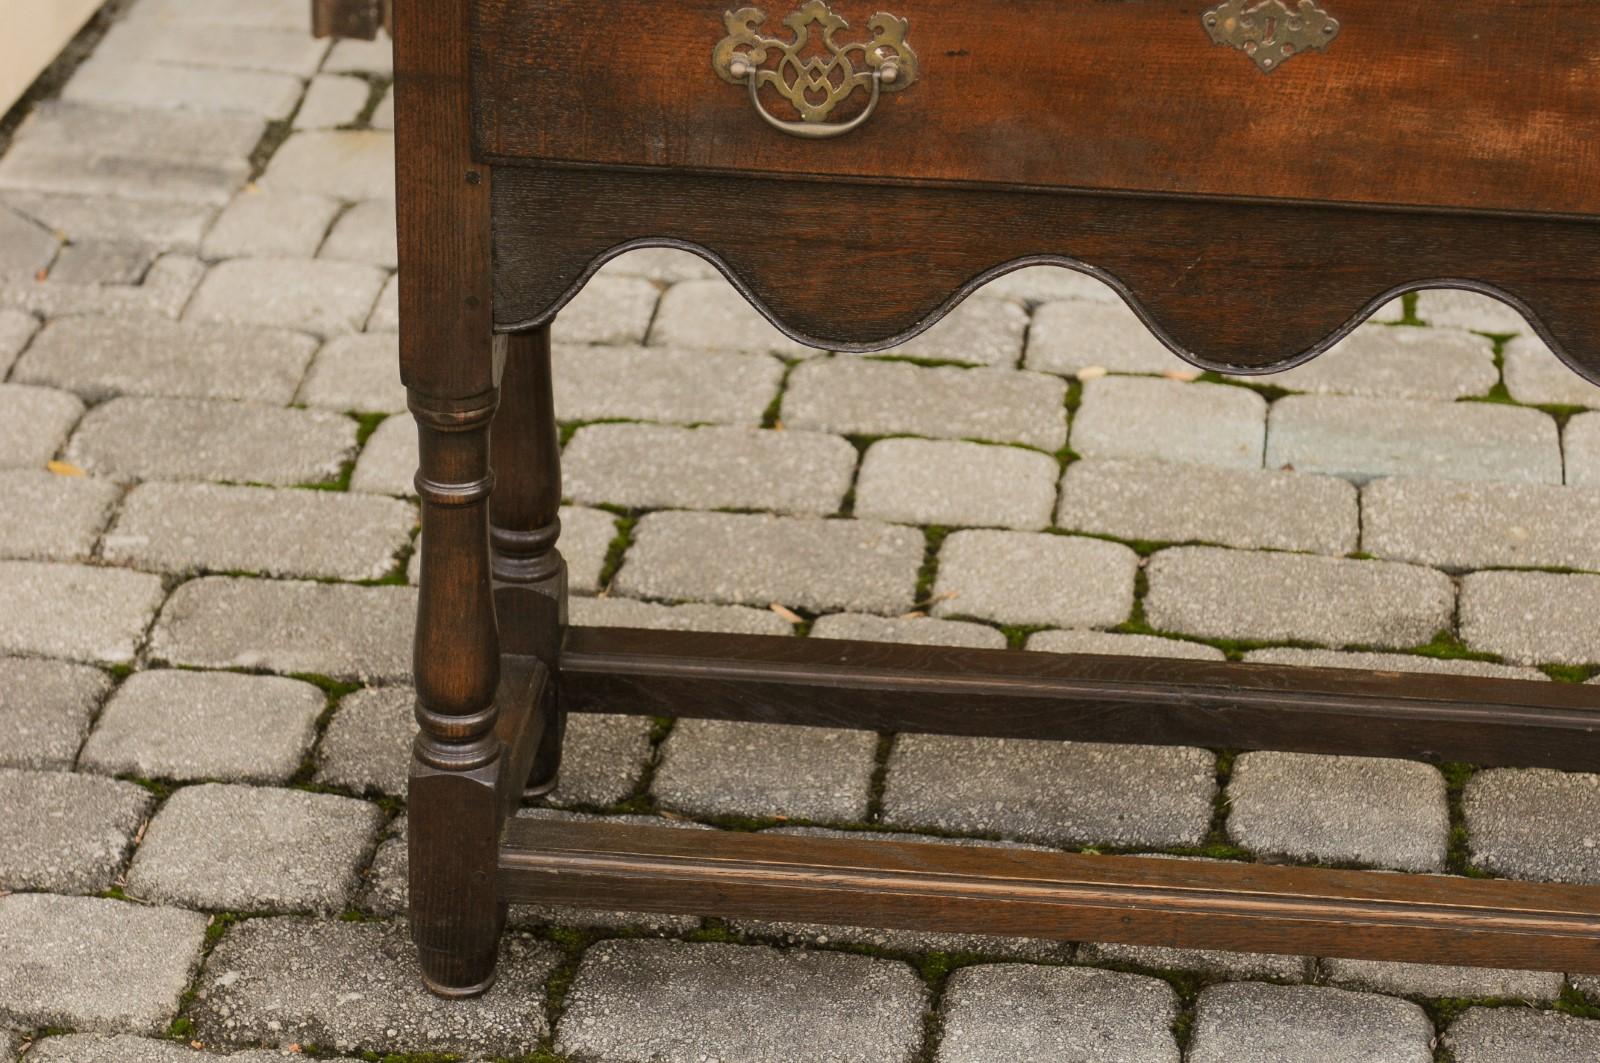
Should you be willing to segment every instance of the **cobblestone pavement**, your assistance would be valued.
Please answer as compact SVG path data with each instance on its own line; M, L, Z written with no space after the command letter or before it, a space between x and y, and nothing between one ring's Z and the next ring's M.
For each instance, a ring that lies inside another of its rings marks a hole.
M324 1058L453 1052L469 1060L785 1063L1589 1061L1600 1059L1600 979L1527 973L528 908L513 909L499 984L483 1001L446 1004L420 990L403 927L415 444L396 374L390 63L386 45L310 41L304 0L137 0L58 96L36 106L0 164L0 1061L93 1063L277 1058L282 1045ZM1565 372L1513 312L1480 297L1430 291L1394 304L1325 358L1268 381L1200 377L1156 345L1108 288L1064 270L1028 269L996 281L927 335L881 357L803 351L765 324L697 257L645 250L608 264L556 325L575 622L1399 669L1587 682L1600 668L1600 392ZM635 815L700 829L862 830L940 839L1600 883L1600 776L1278 753L961 739L597 715L573 720L568 770L542 816Z

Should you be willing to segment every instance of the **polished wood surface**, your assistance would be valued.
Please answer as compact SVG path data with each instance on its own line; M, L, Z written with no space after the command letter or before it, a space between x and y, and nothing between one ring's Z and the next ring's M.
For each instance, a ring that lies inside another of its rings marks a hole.
M570 711L635 713L958 735L1223 747L1406 757L1426 760L1600 771L1600 701L1593 689L1573 684L1428 674L1311 668L1244 663L919 646L831 639L576 627L569 632L562 660L563 703Z
M926 843L681 830L663 827L515 819L508 823L500 863L500 880L508 900L597 908L778 919L805 922L1416 962L1600 973L1600 888L1250 864L964 847Z
M494 160L552 160L709 171L802 174L1519 211L1600 215L1600 21L1587 0L1317 0L1343 27L1326 52L1304 52L1267 75L1242 53L1213 43L1201 21L1213 3L1172 0L829 0L853 27L841 39L867 39L866 19L880 9L907 19L922 77L902 92L888 93L862 129L834 140L807 143L771 130L757 118L745 89L723 82L710 66L711 50L725 34L726 0L618 0L599 7L588 0L482 0L473 42L479 151ZM781 21L801 0L764 1L768 35L789 39ZM1255 240L1265 226L1234 229L1235 240ZM765 212L747 203L752 221Z
M775 324L802 342L845 351L893 345L931 326L961 298L1006 268L1047 261L1073 264L1115 284L1166 345L1201 368L1269 372L1320 353L1402 289L1456 285L1492 291L1523 309L1562 358L1594 382L1600 376L1600 222L1428 214L1315 206L860 185L835 182L503 167L494 188L496 323L506 329L547 322L606 258L641 244L677 243L697 249L715 262Z
M492 336L489 285L489 173L469 156L466 69L467 0L399 0L396 25L397 191L400 276L400 371L419 430L420 465L416 485L422 508L421 569L414 657L418 725L408 790L410 927L427 985L442 996L469 996L492 984L503 915L493 876L503 809L499 791L505 741L495 733L501 665L488 550L488 498L494 482L489 463L489 430L497 404L497 362L506 341Z

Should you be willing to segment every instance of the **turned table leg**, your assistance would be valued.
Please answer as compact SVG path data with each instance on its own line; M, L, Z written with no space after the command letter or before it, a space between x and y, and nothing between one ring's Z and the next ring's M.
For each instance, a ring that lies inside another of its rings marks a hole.
M418 724L409 783L409 882L412 928L425 981L434 992L446 996L476 996L492 984L503 917L496 882L500 817L497 781L502 745L494 733L500 662L489 562L487 508L494 478L489 466L489 428L497 403L494 391L462 400L439 399L411 390L410 406L418 422L421 462L416 484L422 504L422 565L414 656Z
M567 619L567 570L558 548L561 487L559 443L552 393L549 326L509 336L501 384L501 405L492 433L492 460L498 482L490 510L495 603L502 634L501 648L505 654L535 657L545 664L554 680L547 685L542 736L537 756L527 784L528 797L547 793L557 784L565 717L559 699L559 654Z

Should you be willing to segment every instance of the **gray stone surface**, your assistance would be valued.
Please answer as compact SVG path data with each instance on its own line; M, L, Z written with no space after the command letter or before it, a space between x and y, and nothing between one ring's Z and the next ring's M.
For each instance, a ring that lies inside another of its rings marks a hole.
M1083 963L1131 965L1159 971L1191 971L1238 980L1265 980L1301 982L1310 980L1314 973L1314 961L1306 957L1258 953L1239 953L1211 950L1089 942L1079 945L1078 960Z
M1561 453L1554 420L1540 411L1492 403L1439 403L1398 399L1315 396L1289 396L1273 404L1269 420L1266 466L1337 475L1359 482L1386 475L1444 479L1548 483L1561 483Z
M1215 757L1201 749L1003 739L987 739L918 734L897 736L891 753L883 806L883 821L893 825L995 835L1056 845L1102 844L1159 848L1198 844L1208 832L1215 789Z
M297 327L324 336L361 330L387 278L377 267L351 262L273 258L231 259L213 268L201 284L186 312L186 320L278 327Z
M1032 303L1060 300L1079 300L1107 303L1122 303L1122 297L1106 283L1095 277L1063 266L1040 265L1023 267L1007 273L991 281L983 287L984 294L1020 299Z
M1026 449L955 441L896 438L877 441L865 452L856 486L854 513L858 517L926 525L1001 527L1035 531L1049 526L1059 468L1052 456Z
M838 1063L912 1063L921 1047L927 990L909 967L898 962L833 952L783 951L762 947L658 941L607 941L588 949L570 988L557 1030L556 1051L584 1059L649 1060L653 1063L696 1063L714 1058L752 1063L787 1063L800 1058L826 1059Z
M270 193L251 188L235 197L219 215L200 245L202 256L211 260L243 257L266 258L311 258L321 245L339 208L338 201L326 196L301 193Z
M712 513L660 512L645 516L634 529L633 543L615 580L616 591L626 595L672 600L691 599L721 603L763 605L777 602L795 608L900 613L910 609L924 550L923 536L918 530L869 521L812 519Z
M379 75L392 74L393 60L393 46L386 35L380 34L375 40L346 39L336 42L323 65L324 71L345 72L361 72Z
M315 70L328 48L327 41L313 39L285 28L231 24L194 20L169 26L152 19L126 19L115 24L97 46L95 53L128 60L142 60L180 65L273 71L305 77Z
M207 919L202 913L147 907L110 899L33 894L0 895L0 1022L27 1028L59 1027L81 1031L164 1033L200 960Z
M190 1046L173 1041L125 1035L68 1034L48 1037L38 1042L28 1058L30 1063L208 1063L226 1059L233 1063L283 1063L299 1053L266 1049L225 1054L197 1051ZM358 1063L352 1059L340 1058L332 1063Z
M558 511L562 527L558 547L567 564L569 591L578 594L593 594L599 590L599 583L609 552L610 544L617 534L616 517L607 511L567 505Z
M0 192L0 198L49 227L74 239L120 240L143 245L162 251L194 252L200 245L203 233L217 212L218 206L204 202L170 202L124 199L110 194L84 196L38 190L30 191Z
M60 241L48 230L18 213L0 204L0 281L30 282L42 271L46 271L55 259L60 248Z
M27 346L39 327L39 322L33 315L14 309L0 308L0 380L4 380L18 356Z
M903 363L837 357L804 364L791 373L781 409L785 426L870 436L904 434L1025 444L1054 452L1066 443L1065 381L1044 374L997 369L926 368Z
M1529 404L1546 405L1600 407L1600 388L1580 376L1557 358L1539 336L1530 333L1514 339L1504 347L1502 371L1508 393L1516 401Z
M1064 654L1103 654L1202 660L1222 660L1225 656L1221 649L1201 643L1141 634L1131 634L1085 630L1053 630L1037 632L1028 637L1026 650Z
M0 513L0 557L28 560L86 560L92 552L120 494L117 485L106 481L58 475L42 470L0 470L0 496L8 500Z
M397 216L394 202L387 200L368 200L354 206L338 219L319 253L319 258L368 264L388 270L394 270L398 263L397 232Z
M182 584L170 597L152 634L150 653L155 660L194 667L264 669L286 673L302 673L368 681L409 679L416 595L413 588L392 586L370 587L304 582L208 577Z
M652 754L653 719L642 715L585 714L570 715L566 724L561 768L557 788L545 799L553 806L606 806L618 804L634 796L645 766Z
M1036 309L1029 332L1025 367L1072 377L1086 369L1103 369L1113 373L1158 374L1173 371L1186 371L1192 368L1165 347L1124 302L1118 301L1102 303L1069 301L1047 303Z
M84 412L84 406L77 397L65 391L19 384L0 384L0 467L39 468L55 456Z
M372 129L390 131L394 130L395 114L394 91L392 84L385 92L382 98L373 111L369 123Z
M301 80L288 74L126 60L96 55L82 65L62 91L62 98L73 103L158 109L238 112L277 121L288 117L300 95Z
M398 293L399 289L398 274L389 277L366 323L366 331L397 331L399 324Z
M284 789L208 783L176 790L151 822L126 878L130 896L183 907L246 912L341 912L354 898L360 872L370 857L384 816L376 806L353 798Z
M947 537L940 548L934 592L934 615L942 617L967 616L1013 624L1073 627L1106 627L1125 622L1132 609L1137 555L1128 547L1095 539L1009 531L974 530L957 532Z
M1147 620L1159 630L1208 637L1271 641L1305 641L1334 646L1355 645L1406 648L1430 642L1437 633L1452 626L1456 590L1448 577L1437 571L1398 563L1238 551L1206 547L1176 547L1155 553L1148 566L1149 590L1144 602Z
M1008 645L1005 635L997 629L983 624L961 621L949 621L917 616L890 618L860 614L840 613L817 618L810 630L809 637L899 643L916 645L1003 649Z
M999 964L963 968L949 978L940 1006L941 1038L936 1063L993 1063L1000 1060L1078 1060L1096 1063L1178 1063L1182 1055L1172 1029L1178 1013L1178 998L1172 987L1155 978L1084 968Z
M140 283L156 257L153 249L135 244L100 240L92 240L73 244L64 248L49 272L48 281L61 285L135 285Z
M283 485L333 481L354 450L357 425L352 420L329 412L289 409L256 403L215 402L202 400L124 397L99 405L85 416L66 453L67 459L92 472L122 481L150 479L227 481Z
M343 788L357 793L374 792L404 797L407 791L407 777L412 758L412 743L418 729L415 717L416 695L410 686L373 687L346 695L340 702L318 747L316 781L325 785Z
M679 719L661 748L661 759L651 788L660 806L693 814L845 822L865 820L876 762L877 734L867 731L701 719Z
M1560 997L1564 984L1564 976L1560 972L1518 971L1467 967L1329 958L1319 961L1324 979L1335 985L1409 997L1460 999L1513 999L1536 1003L1549 1003Z
M8 1031L0 1031L0 1063L15 1063L17 1056L16 1054L22 1042L21 1035Z
M549 1031L541 1002L547 977L560 958L556 948L516 933L503 937L496 984L482 998L453 1002L433 996L424 987L405 925L399 922L351 922L297 918L252 919L229 930L207 961L192 1010L197 1038L209 1044L312 1044L337 1051L458 1052L473 1058L528 1055Z
M1544 673L1536 669L1496 664L1479 660L1438 658L1411 654L1324 650L1283 647L1273 647L1245 652L1244 659L1250 662L1330 668L1465 675L1530 680L1548 680Z
M199 23L297 30L304 28L304 12L291 0L238 0L226 5L195 5L192 0L142 0L125 17L132 19L151 20L160 25L185 15Z
M353 124L365 110L370 94L370 86L364 79L346 75L322 74L313 78L293 120L294 129L329 129Z
M121 871L136 834L154 802L151 793L132 783L67 772L0 769L0 808L6 809L7 829L0 833L0 891L45 891L57 893L94 893L111 888Z
M70 101L65 103L47 103L37 108L0 164L0 190L110 198L143 203L185 203L215 207L224 204L249 175L248 157L266 125L262 117L246 113L202 113L78 105ZM121 238L131 234L102 231L87 232L67 229L72 238ZM90 213L104 213L105 207L88 207ZM167 224L177 216L165 210ZM147 88L161 89L154 81Z
M52 281L0 286L0 305L9 305L41 316L56 317L77 314L129 315L160 314L174 319L181 313L205 274L205 263L185 254L164 254L153 262L139 285L68 284Z
M307 405L335 410L398 414L407 411L407 396L398 374L398 336L394 333L373 333L335 337L318 352L299 390L298 401Z
M588 281L576 297L562 309L552 326L552 336L555 342L563 344L635 344L643 342L653 319L660 293L656 285L644 279L613 276L599 276Z
M1227 791L1230 811L1226 823L1228 834L1236 843L1259 854L1330 863L1350 863L1417 872L1443 872L1451 827L1444 779L1437 769L1425 764L1393 759L1250 751L1237 757Z
M1142 459L1239 469L1261 468L1267 404L1260 395L1248 389L1223 385L1125 377L1109 377L1090 381L1084 386L1082 403L1073 419L1070 447L1079 455L1092 458Z
M1433 1027L1423 1010L1411 1002L1328 987L1228 983L1204 988L1197 1003L1194 1030L1188 1054L1189 1063L1393 1063L1432 1063Z
M1596 595L1600 595L1600 575L1562 575L1533 572L1477 572L1461 580L1460 630L1462 639L1474 650L1496 654L1511 662L1523 664L1556 663L1579 665L1600 661L1600 630L1594 625Z
M1600 775L1575 773L1568 774L1546 769L1507 769L1482 770L1467 782L1463 802L1473 863L1495 874L1520 879L1600 884L1600 789Z
M165 669L134 673L115 691L78 758L80 769L108 774L184 781L287 782L298 769L316 737L316 725L326 700L320 688L286 678Z
M649 343L661 346L735 350L751 353L771 353L793 358L811 357L813 350L785 336L756 311L728 282L720 278L686 281L673 285L661 298L649 335Z
M371 200L394 200L393 133L372 131L305 131L293 134L274 155L261 181L261 186L268 191L308 193L327 196L347 202Z
M1478 484L1453 481L1396 478L1371 482L1362 489L1362 549L1377 556L1455 570L1497 567L1540 567L1600 570L1600 489L1538 484Z
M1430 399L1448 401L1487 394L1498 381L1492 341L1459 330L1369 325L1363 326L1313 361L1263 380L1273 386L1300 392L1353 395L1398 399Z
M1505 335L1532 332L1519 312L1497 299L1474 292L1451 289L1431 289L1418 292L1415 311L1417 318L1437 327L1455 328L1494 335Z
M1600 1022L1558 1013L1517 1008L1477 1008L1468 1009L1444 1031L1443 1044L1452 1054L1455 1063L1500 1063L1511 1060L1521 1063L1587 1063L1600 1057Z
M275 576L352 580L378 580L394 570L396 554L409 543L418 515L409 503L396 499L313 490L288 490L208 484L145 483L128 492L115 524L105 536L104 556L110 562L180 575L202 572L246 572Z
M841 437L812 432L763 430L732 427L681 428L673 426L634 424L601 424L578 429L562 454L562 483L568 496L579 502L612 504L633 508L757 509L792 514L825 515L836 513L850 487L857 459L856 449Z
M0 767L29 769L70 770L94 715L112 682L103 672L88 666L49 660L0 656Z
M1565 481L1569 486L1600 487L1600 411L1577 414L1569 420L1562 436L1565 470Z
M164 595L159 577L110 568L0 560L0 652L120 664L131 662Z
M151 315L144 317L65 317L49 324L19 361L13 376L18 383L37 384L74 391L90 402L100 402L116 395L171 395L185 399L257 399L263 402L287 403L318 344L309 336L273 328L236 328L175 322Z
M579 347L558 344L553 353L554 388L557 417L565 422L618 418L681 423L721 423L758 427L784 376L784 366L777 358L729 352L697 351L664 347Z
M705 631L756 634L788 635L793 633L792 623L770 609L739 606L724 606L693 603L671 606L622 598L575 598L570 601L570 623L576 626L621 627L690 631Z
M607 262L602 268L601 273L610 276L636 276L670 285L686 280L716 278L720 275L712 264L692 251L669 247L645 247L632 249Z
M1209 543L1247 549L1273 549L1341 555L1356 550L1361 523L1357 492L1348 482L1332 477L1259 470L1238 470L1159 462L1088 459L1070 464L1062 480L1057 526L1129 540Z
M419 465L418 434L414 419L408 413L389 417L383 421L367 440L352 474L350 487L353 492L377 493L415 497L414 479Z
M1069 942L1031 938L952 932L931 932L784 921L728 919L730 929L747 936L774 940L789 946L822 947L851 945L910 954L939 952L1049 963L1069 963L1075 947ZM848 830L804 826L768 828L764 834L851 840L864 843L908 843L980 848L1048 850L1043 846L874 831Z
M877 355L988 366L1015 367L1021 355L1024 338L1029 329L1029 315L1019 303L1001 298L977 296L968 298L926 332L906 343L876 353Z

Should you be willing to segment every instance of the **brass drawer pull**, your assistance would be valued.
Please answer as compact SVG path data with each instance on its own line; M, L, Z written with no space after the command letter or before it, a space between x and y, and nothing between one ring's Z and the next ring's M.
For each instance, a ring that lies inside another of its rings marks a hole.
M746 7L724 14L728 34L714 49L712 60L715 71L727 82L747 85L753 106L766 123L787 134L814 139L837 137L857 129L874 114L883 92L907 89L919 76L918 59L905 39L909 26L908 20L884 13L874 14L867 24L873 35L870 40L844 43L835 40L836 32L849 29L846 20L834 12L825 0L809 0L783 20L793 33L790 42L758 33L768 16L758 8ZM848 122L829 124L826 117L860 87L871 93L866 109ZM760 89L769 86L796 108L802 120L788 121L774 117L761 102ZM812 42L813 24L819 26L825 55L801 56ZM779 57L775 70L762 66L774 51ZM865 69L858 68L854 53L860 52Z

